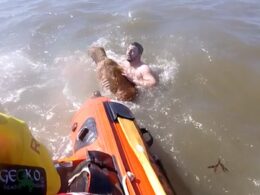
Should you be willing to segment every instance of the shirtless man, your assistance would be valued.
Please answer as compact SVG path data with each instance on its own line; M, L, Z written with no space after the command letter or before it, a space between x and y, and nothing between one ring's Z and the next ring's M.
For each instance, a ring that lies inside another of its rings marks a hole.
M127 49L126 54L127 61L119 64L122 66L124 72L123 75L127 77L127 78L138 86L147 88L150 87L154 86L156 84L156 80L152 73L152 72L148 65L144 64L141 60L142 52L143 54L143 49L142 45L136 42L132 42Z

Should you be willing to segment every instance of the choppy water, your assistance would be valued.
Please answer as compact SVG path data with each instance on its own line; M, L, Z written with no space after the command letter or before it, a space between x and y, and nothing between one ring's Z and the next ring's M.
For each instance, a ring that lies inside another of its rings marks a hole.
M126 47L131 41L140 41L144 46L144 62L149 63L160 79L160 84L154 89L143 94L137 103L127 103L136 116L141 126L146 126L158 141L154 150L158 150L170 178L178 194L208 194L217 195L221 194L244 195L260 194L260 160L259 156L260 138L260 92L259 88L260 78L260 3L256 0L215 0L182 0L170 1L143 0L125 1L119 0L107 1L103 0L95 1L47 1L39 0L29 1L21 0L7 1L1 0L0 5L0 110L16 116L26 121L32 129L34 135L48 146L55 157L63 155L68 141L69 124L73 114L98 86L95 75L95 67L86 52L89 45L96 44L104 46L112 58L120 58L124 55ZM215 172L207 167L216 163L219 158L230 171L225 173L219 169Z

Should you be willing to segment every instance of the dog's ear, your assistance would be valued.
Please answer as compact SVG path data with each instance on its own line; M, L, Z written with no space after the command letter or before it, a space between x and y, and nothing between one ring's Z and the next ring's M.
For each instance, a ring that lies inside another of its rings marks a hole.
M97 64L103 60L105 60L107 57L106 53L103 47L92 47L88 49L88 54L95 62Z

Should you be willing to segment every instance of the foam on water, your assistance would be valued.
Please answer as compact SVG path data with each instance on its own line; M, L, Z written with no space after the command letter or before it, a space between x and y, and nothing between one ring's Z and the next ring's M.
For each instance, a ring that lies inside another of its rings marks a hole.
M3 104L7 102L17 102L19 99L21 94L33 85L33 84L30 83L30 78L31 74L35 74L36 75L43 71L42 67L45 68L44 66L41 66L41 64L35 63L28 58L21 50L15 50L17 51L6 53L4 53L0 54L0 64L2 71L1 78L0 76L1 94L0 100L2 104Z
M52 148L52 152L57 153L58 148L56 143L62 143L66 145L68 141L60 134L58 134L60 128L64 127L69 121L67 120L64 124L60 125L60 120L62 120L60 110L67 106L66 110L70 107L62 97L63 95L57 90L63 86L62 75L59 74L61 67L43 63L33 60L22 50L16 50L12 52L0 53L0 64L2 71L0 78L0 83L1 87L0 90L1 96L0 98L1 110L24 120L25 120L31 129L33 134L47 145L47 146ZM53 138L53 131L57 138ZM49 142L49 138L56 139ZM57 59L53 64L57 64ZM52 130L55 125L56 130ZM57 141L61 138L61 142ZM48 97L45 100L44 96ZM62 116L66 118L68 116Z
M64 86L62 90L62 93L71 104L74 111L79 109L82 104L92 93L94 91L98 89L98 86L96 82L95 69L95 65L87 54L87 48L86 51L75 51L71 54L63 56L59 56L54 59L54 63L55 67L62 69L62 79L64 83Z

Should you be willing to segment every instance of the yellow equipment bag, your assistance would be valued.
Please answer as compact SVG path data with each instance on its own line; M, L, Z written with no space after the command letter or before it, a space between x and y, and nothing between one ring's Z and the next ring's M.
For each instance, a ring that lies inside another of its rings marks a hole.
M60 185L60 178L53 164L50 156L48 150L33 137L26 123L13 117L0 113L0 194L25 194L54 195L59 191Z

